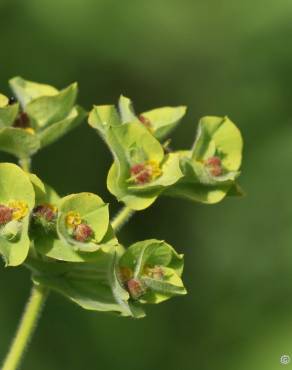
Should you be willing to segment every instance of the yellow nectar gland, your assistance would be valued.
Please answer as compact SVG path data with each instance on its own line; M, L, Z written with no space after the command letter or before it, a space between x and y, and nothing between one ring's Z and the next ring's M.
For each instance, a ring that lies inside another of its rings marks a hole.
M33 128L29 127L25 128L24 127L24 131L25 131L33 135L35 134L35 130Z
M158 177L162 174L162 171L160 167L158 162L153 160L149 160L145 162L145 167L150 169L151 170L151 174L152 180Z
M67 213L66 218L66 225L71 228L75 228L76 226L81 224L82 220L81 221L81 217L79 213L74 211L71 211Z
M12 210L12 219L15 220L19 220L26 216L28 213L28 206L26 202L22 201L10 201L8 205Z

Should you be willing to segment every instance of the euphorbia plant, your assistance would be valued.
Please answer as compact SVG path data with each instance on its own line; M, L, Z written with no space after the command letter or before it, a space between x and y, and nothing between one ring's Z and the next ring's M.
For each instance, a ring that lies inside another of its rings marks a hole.
M32 293L17 333L3 366L3 370L17 369L49 290L58 292L85 309L115 313L121 316L139 318L145 316L144 305L160 303L172 297L187 294L182 281L183 256L165 241L153 239L139 241L128 247L121 244L116 234L134 212L147 208L160 196L182 197L196 202L215 203L230 195L241 195L241 191L236 182L241 164L242 144L241 133L228 117L205 117L200 120L194 146L189 150L171 151L164 140L184 116L186 108L182 106L160 108L139 114L135 113L131 100L121 95L118 109L113 105L95 106L89 114L88 122L104 139L113 155L113 163L109 171L107 181L108 189L124 206L119 214L111 221L108 206L97 194L87 193L72 194L62 197L36 175L31 173L31 158L38 150L60 138L67 132L83 121L86 115L83 109L75 105L78 85L74 84L60 91L51 86L28 81L16 76L10 82L15 97L10 99L0 94L0 150L14 154L19 160L20 166L9 163L0 163L0 252L7 266L25 265L31 272L33 284Z

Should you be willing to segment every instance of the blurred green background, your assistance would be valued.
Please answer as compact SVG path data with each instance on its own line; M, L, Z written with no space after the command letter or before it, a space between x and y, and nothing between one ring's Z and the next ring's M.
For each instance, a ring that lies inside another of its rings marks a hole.
M84 311L57 295L51 295L23 366L23 370L86 370L91 369L166 370L248 370L274 370L282 368L279 357L284 354L292 355L292 211L291 200L292 162L292 21L292 0L248 0L242 1L220 0L150 0L146 1L80 0L0 0L1 69L0 78L1 92L8 93L7 79L15 75L62 87L75 80L80 84L79 102L89 109L92 104L114 103L121 93L133 98L139 112L158 106L187 104L189 108L187 116L175 133L173 143L174 148L188 148L192 143L199 117L206 114L229 115L239 126L245 138L245 151L241 183L249 195L242 199L229 199L215 206L198 205L171 199L160 199L153 207L135 216L120 234L121 241L128 243L151 237L165 239L186 255L185 279L189 294L156 307L149 307L147 319L138 321ZM111 203L112 215L119 207L106 189L105 178L111 159L106 147L95 133L84 124L57 143L40 152L34 159L34 171L63 194L82 191L96 192ZM23 269L5 269L0 265L0 359L4 356L30 290L29 273ZM12 158L0 154L0 161Z

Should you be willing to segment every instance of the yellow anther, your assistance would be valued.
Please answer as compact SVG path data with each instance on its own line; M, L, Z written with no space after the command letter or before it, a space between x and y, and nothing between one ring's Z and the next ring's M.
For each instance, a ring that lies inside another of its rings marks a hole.
M10 201L8 205L12 210L13 211L12 218L13 220L17 220L21 219L27 215L28 211L28 206L26 202L22 201Z
M74 211L71 211L67 213L66 218L66 225L69 227L74 228L82 222L81 217L79 213Z
M35 130L33 128L29 127L25 128L24 127L24 131L25 131L33 135L35 134Z
M158 162L153 160L149 160L145 162L145 168L148 169L152 180L158 177L162 174L162 171L160 167Z

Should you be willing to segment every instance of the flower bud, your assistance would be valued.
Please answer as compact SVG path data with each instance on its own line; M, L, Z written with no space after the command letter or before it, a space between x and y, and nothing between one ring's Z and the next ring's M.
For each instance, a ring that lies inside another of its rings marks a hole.
M41 204L34 208L33 212L33 216L35 223L39 224L45 228L45 229L50 230L54 228L55 226L55 222L57 215L57 207L54 206L50 204Z

